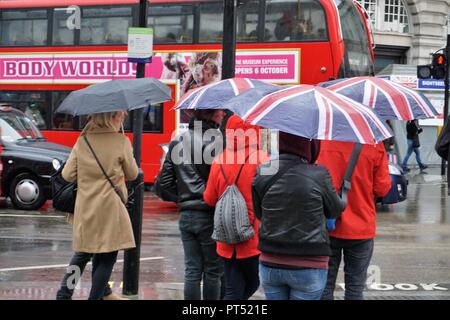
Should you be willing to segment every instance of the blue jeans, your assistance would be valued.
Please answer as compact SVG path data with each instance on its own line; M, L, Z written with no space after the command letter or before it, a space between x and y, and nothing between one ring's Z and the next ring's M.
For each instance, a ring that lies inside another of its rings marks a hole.
M213 230L213 222L214 212L207 212L190 210L180 211L180 216L179 227L184 250L185 262L185 275L184 300L201 300L201 288L200 283L203 278L203 300L218 300L220 296L221 283L220 279L223 274L223 262L216 252L216 243L211 237Z
M327 269L287 269L271 267L260 263L259 270L261 283L267 300L319 300L325 287L327 278Z
M332 256L330 257L327 284L322 296L322 300L333 300L336 281L341 260L343 254L344 260L345 300L364 300L363 292L366 284L367 272L372 257L374 245L374 239L358 240L353 240L341 239L330 237L330 246L332 250Z
M414 148L413 145L413 140L411 139L407 139L408 148L402 164L402 167L406 169L408 160L412 153L414 151L416 158L416 160L420 168L424 167L420 157L420 152L419 148Z

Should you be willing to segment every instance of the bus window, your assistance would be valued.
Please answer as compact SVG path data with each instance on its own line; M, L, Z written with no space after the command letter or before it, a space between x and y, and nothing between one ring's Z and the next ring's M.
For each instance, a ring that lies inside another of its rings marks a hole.
M0 12L0 46L43 46L47 44L47 10L4 10Z
M339 77L349 77L373 74L373 67L371 61L371 57L370 50L364 23L360 14L357 9L351 1L343 0L334 0L338 8L340 17L340 21L345 50L343 65L341 67Z
M128 37L128 28L132 26L132 7L104 7L106 8L97 7L93 8L87 7L82 9L82 16L80 38L80 45L109 44L126 44Z
M2 91L0 94L0 103L7 103L13 107L20 110L26 114L33 122L39 129L47 129L47 125L45 120L47 116L48 104L47 96L45 92L41 91Z
M256 0L246 0L241 2L237 9L237 21L236 42L258 42L258 26L259 6L260 2Z
M53 34L52 45L74 45L74 41L75 37L74 34L74 30L70 30L67 26L67 22L69 18L74 14L70 11L67 12L67 8L54 8L53 23Z
M265 30L265 41L327 41L328 38L325 11L318 0L287 0L283 1L277 0L266 0Z
M54 91L52 98L53 103L52 108L52 129L59 130L67 130L71 131L74 130L74 123L75 125L74 117L70 115L61 113L55 113L55 111L60 105L70 92L71 91Z
M144 113L143 115L144 119L143 132L162 133L163 131L163 104L159 104L157 105L153 105L149 106L146 108L144 108Z
M199 43L217 43L222 41L223 35L223 2L216 2L212 3L204 3L200 4L200 26Z
M154 42L158 44L175 43L192 43L193 41L194 17L192 7L191 5L166 5L164 6L150 6L149 11L148 26L154 28Z

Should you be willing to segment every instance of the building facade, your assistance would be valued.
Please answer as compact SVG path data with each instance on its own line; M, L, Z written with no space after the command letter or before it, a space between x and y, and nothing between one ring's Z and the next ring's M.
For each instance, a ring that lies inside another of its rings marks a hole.
M414 65L423 64L427 64L431 62L430 54L446 46L447 24L447 19L450 6L450 0L356 0L364 6L370 18L373 28L375 46L375 60L376 72L391 64L410 64Z

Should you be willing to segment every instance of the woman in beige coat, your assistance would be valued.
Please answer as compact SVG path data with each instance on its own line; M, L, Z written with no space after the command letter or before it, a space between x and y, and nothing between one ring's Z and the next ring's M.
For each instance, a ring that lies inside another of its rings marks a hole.
M97 299L108 298L112 293L108 283L119 250L134 248L135 243L130 219L125 204L128 198L125 180L135 180L139 171L134 158L131 144L129 139L118 131L122 126L127 113L121 111L91 115L89 121L73 149L62 172L63 178L70 182L77 181L78 188L74 214L70 215L73 225L73 248L76 253L73 257L69 269L62 282L61 288L58 292L57 299L70 299L75 285L67 282L73 281L73 271L80 271L76 274L81 275L87 262L93 257L92 284L89 299ZM105 176L86 142L85 137L87 138L102 166L118 191L115 191Z

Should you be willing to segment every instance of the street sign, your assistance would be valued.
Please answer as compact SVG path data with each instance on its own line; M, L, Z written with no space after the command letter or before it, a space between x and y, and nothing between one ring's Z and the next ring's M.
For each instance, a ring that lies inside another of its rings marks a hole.
M417 88L419 89L438 90L444 90L445 88L444 80L434 79L418 79L418 83Z
M144 28L132 27L128 29L128 61L138 63L151 63L153 52L152 53L153 45L153 28Z

